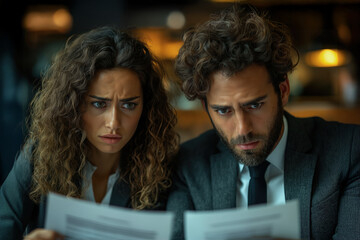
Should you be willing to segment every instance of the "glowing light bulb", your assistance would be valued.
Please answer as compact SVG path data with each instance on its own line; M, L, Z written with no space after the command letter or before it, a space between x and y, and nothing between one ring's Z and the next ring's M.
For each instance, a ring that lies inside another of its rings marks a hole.
M346 52L340 50L332 49L321 49L323 50L319 50L307 53L305 57L305 60L308 65L315 67L335 67L343 65L347 63L349 59L348 58Z

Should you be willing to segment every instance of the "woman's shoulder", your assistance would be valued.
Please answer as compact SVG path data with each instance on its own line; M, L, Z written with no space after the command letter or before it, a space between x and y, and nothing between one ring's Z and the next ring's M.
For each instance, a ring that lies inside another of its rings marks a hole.
M33 144L25 144L22 148L20 152L17 154L12 171L15 175L19 183L20 182L30 182L33 171L33 164L31 160L34 146Z

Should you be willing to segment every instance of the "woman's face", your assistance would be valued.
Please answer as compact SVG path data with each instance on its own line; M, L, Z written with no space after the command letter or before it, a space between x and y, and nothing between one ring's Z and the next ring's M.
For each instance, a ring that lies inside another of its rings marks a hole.
M123 147L127 144L134 134L138 125L139 120L141 116L143 107L143 95L140 81L136 73L130 70L122 68L113 68L115 69L100 70L95 76L90 85L88 93L85 100L82 117L83 125L83 129L86 133L87 138L94 149L93 150L109 154L119 153Z

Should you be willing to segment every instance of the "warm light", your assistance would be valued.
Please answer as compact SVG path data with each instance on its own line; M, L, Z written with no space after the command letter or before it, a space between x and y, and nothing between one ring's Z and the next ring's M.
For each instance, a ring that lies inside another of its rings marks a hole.
M62 8L58 10L53 14L53 21L55 25L62 29L65 29L72 25L72 18L69 12L65 9Z
M145 29L138 29L136 33L139 38L145 42L153 54L157 57L161 59L174 59L177 55L183 43L182 41L175 41L170 38L163 29L157 28L149 28Z
M183 42L181 41L175 41L173 42L167 42L164 46L163 52L163 56L162 57L166 59L173 59L177 56L180 49L183 44Z
M167 26L173 29L180 29L184 27L185 23L185 17L183 13L179 11L173 11L172 13L171 11L167 18Z
M305 57L305 60L308 65L315 67L334 67L341 66L349 62L349 55L348 57L345 51L344 51L333 49L321 49L323 50L319 50L307 53Z
M212 2L223 3L228 3L241 2L245 2L248 0L211 0Z
M46 6L42 6L38 7L34 7L30 9L25 15L23 21L23 25L26 30L34 32L40 32L53 31L60 32L64 33L70 30L72 26L72 17L68 10L62 7Z

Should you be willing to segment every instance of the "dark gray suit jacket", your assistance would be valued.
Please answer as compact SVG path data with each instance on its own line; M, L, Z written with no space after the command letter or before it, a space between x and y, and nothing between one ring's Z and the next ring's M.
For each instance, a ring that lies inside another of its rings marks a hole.
M39 204L35 204L29 197L29 192L33 168L23 151L21 152L7 178L0 189L0 240L12 240L23 239L24 232L27 233L36 228L40 227L44 227L44 220L46 205L46 198L45 196ZM131 208L130 197L130 187L123 181L117 181L114 185L110 201L110 205ZM165 210L165 199L157 204L152 210Z
M319 118L298 119L285 112L289 129L285 153L284 174L285 195L286 200L299 199L301 216L301 239L360 239L360 126L354 125L347 125L334 122L327 122ZM238 176L238 163L217 136L213 129L198 137L183 144L180 149L177 169L174 179L174 186L167 203L167 209L176 213L175 227L172 239L183 239L183 211L188 210L210 210L236 208L236 183Z

